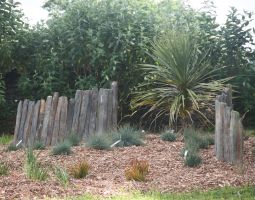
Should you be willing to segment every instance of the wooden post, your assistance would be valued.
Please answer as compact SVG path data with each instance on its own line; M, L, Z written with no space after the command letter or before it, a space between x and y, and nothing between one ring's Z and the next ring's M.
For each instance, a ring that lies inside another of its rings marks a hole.
M72 133L77 134L78 134L79 119L81 107L82 97L83 94L81 90L77 90L75 96L75 101L74 112L72 126Z
M45 104L46 104L44 99L43 99L41 100L40 101L40 106L38 120L36 132L35 141L41 141L41 136L43 125L45 110Z
M28 140L30 134L32 122L32 115L34 111L34 106L35 102L33 101L29 101L28 105L28 109L27 114L26 121L24 126L23 141L22 143L26 146L27 146Z
M26 99L25 99L22 106L22 111L20 124L19 131L17 139L19 139L15 142L20 142L18 141L23 140L23 136L25 123L27 115L28 103L30 102Z
M89 131L88 135L90 136L95 134L97 130L96 127L97 129L97 121L98 105L98 91L97 89L93 89L91 92L91 100L90 109L89 126Z
M14 142L17 142L19 131L21 124L22 108L22 101L20 101L18 105L16 119L16 121L14 133Z
M65 137L66 139L67 134L66 130L67 120L67 113L68 105L68 101L67 97L61 97L63 98L62 102L61 111L60 119L59 130L59 140L57 141L61 142L64 141Z
M69 101L68 106L67 122L67 134L69 134L73 131L71 131L72 127L72 124L74 112L74 108L75 102L73 98L72 97Z
M58 99L58 103L56 112L54 125L53 132L52 136L51 145L53 145L57 144L60 140L59 138L60 124L61 111L63 102L63 97L61 97Z
M48 96L46 102L45 109L45 113L44 117L42 130L41 137L41 141L45 146L47 143L47 138L49 125L50 113L52 102L52 96Z
M52 136L53 132L55 117L56 112L58 103L59 95L59 93L58 92L54 92L52 100L52 103L50 111L49 122L49 126L47 132L48 132L47 134L47 138L46 145L50 145L51 143Z
M36 138L36 134L38 121L39 116L40 106L41 101L40 100L38 101L37 102L34 107L34 110L32 114L32 122L30 134L28 138L27 144L32 147Z
M118 114L118 87L117 82L113 81L111 86L113 99L112 98L113 102L112 117L112 129L115 130L117 129L118 117L117 118Z
M98 98L99 96L98 103L99 101L98 107L99 105L98 112L98 126L97 131L98 129L98 134L101 135L106 132L107 128L107 114L108 98L108 93L107 89L100 89Z
M243 138L242 134L243 130L242 124L239 113L233 110L232 97L232 92L231 88L225 88L221 95L216 97L215 106L215 150L216 156L218 160L225 161L237 165L242 166L243 148Z

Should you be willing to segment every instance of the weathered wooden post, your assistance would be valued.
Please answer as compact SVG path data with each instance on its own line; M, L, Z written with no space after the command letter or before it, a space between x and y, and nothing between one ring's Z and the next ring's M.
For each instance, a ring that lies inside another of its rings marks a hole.
M222 94L216 97L215 106L215 152L217 159L223 161L238 165L242 163L243 147L243 138L242 134L243 130L242 123L239 113L233 110L232 99L232 91L231 86L223 90Z

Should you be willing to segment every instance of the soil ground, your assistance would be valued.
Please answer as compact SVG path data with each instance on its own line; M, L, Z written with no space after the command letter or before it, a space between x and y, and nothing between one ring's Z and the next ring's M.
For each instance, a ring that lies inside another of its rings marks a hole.
M62 186L54 177L51 169L49 178L44 182L28 180L24 172L25 151L21 150L10 152L5 152L6 146L0 146L0 161L7 162L10 166L10 173L6 176L0 176L0 199L42 199L46 197L75 196L90 193L103 196L116 195L128 191L138 190L143 191L180 192L195 190L206 190L226 186L230 186L255 185L255 161L252 157L251 146L255 144L255 138L250 138L245 141L244 150L244 163L242 169L217 161L214 155L214 146L210 146L210 148L200 151L203 162L199 167L193 168L186 167L180 153L183 146L183 142L165 142L160 140L159 136L155 135L146 135L146 146L136 147L115 148L112 150L96 150L87 148L83 146L72 147L73 154L66 156L61 155L55 156L50 155L50 149L34 152L38 155L38 159L47 169L57 165L68 169L77 162L85 160L90 164L91 168L88 176L84 179L71 179L70 184L66 187ZM150 167L150 171L146 181L144 182L126 181L124 174L125 169L132 159L137 159L148 160Z

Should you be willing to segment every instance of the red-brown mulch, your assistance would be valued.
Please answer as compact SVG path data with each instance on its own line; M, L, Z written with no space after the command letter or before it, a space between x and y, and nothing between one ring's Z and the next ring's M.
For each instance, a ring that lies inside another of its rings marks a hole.
M50 150L36 151L38 153L38 160L45 166L53 166L57 165L68 169L71 166L78 161L87 160L91 167L89 174L85 179L71 179L70 183L65 189L52 175L50 171L51 176L44 182L28 180L24 173L24 166L25 154L24 150L20 150L13 152L5 152L5 146L0 146L0 161L5 161L9 163L10 167L10 174L7 176L0 176L0 199L42 199L46 197L67 196L75 196L89 193L106 196L118 194L125 191L133 190L171 192L188 191L196 189L206 190L210 188L229 186L237 186L249 184L255 185L255 162L251 154L251 146L255 144L255 138L250 138L245 142L244 149L244 165L242 170L225 163L217 161L214 155L214 145L208 149L200 151L203 162L198 168L191 168L184 166L183 158L179 155L183 146L183 142L175 142L171 143L161 141L157 135L148 135L146 138L146 145L141 147L135 147L115 148L109 151L103 151L85 148L81 146L73 147L73 153L68 156L50 156ZM150 171L146 182L142 182L126 181L124 174L125 169L132 159L137 159L148 160L150 167Z

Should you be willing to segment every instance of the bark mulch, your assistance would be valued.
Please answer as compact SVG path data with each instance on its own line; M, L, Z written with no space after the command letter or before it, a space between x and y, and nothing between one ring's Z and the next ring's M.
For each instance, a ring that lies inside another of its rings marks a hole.
M244 150L244 162L242 170L225 163L217 161L214 154L214 145L208 149L200 151L203 162L199 167L193 168L186 167L180 153L183 146L183 142L174 142L172 143L161 141L158 135L146 135L146 145L141 147L135 147L115 148L109 151L103 151L91 149L81 146L71 148L73 152L70 156L50 156L50 149L35 152L38 156L38 160L47 168L49 168L49 178L45 181L34 181L27 179L24 170L25 151L21 150L10 152L5 152L6 146L0 146L0 161L6 161L10 166L10 173L6 176L0 176L0 199L42 199L46 197L73 196L81 195L87 193L106 196L113 195L132 190L170 192L178 192L189 191L198 189L205 190L212 188L227 186L255 185L255 162L251 152L251 146L255 144L255 138L250 138L245 141ZM89 174L85 179L75 179L71 178L70 183L67 187L62 186L54 177L51 170L52 166L60 166L68 169L75 163L84 160L88 161L91 167ZM148 160L150 167L150 171L146 181L144 182L126 181L124 174L125 169L132 159L137 159Z

